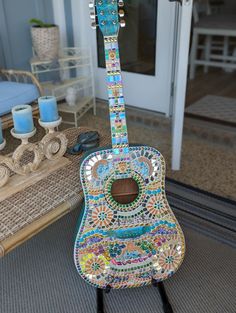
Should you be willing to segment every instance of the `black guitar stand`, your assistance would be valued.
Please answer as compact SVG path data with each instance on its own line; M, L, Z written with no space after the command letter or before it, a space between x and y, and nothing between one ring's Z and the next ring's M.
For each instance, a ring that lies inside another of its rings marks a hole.
M168 298L163 282L157 282L157 281L153 279L152 282L153 287L158 288L159 293L161 297L163 308L163 312L166 313L173 313L173 310ZM97 294L96 293L97 298L97 313L105 313L104 310L104 296L103 289L96 288ZM108 294L111 290L111 286L110 288L109 284L105 290L105 293Z
M104 298L103 289L96 288L98 289L96 289L97 293L97 313L104 313ZM111 287L108 285L105 290L106 295L107 294L111 291Z
M163 308L164 313L173 313L173 310L168 298L165 288L164 283L162 282L157 282L157 281L153 279L152 282L152 284L153 286L158 288L159 293L161 297Z

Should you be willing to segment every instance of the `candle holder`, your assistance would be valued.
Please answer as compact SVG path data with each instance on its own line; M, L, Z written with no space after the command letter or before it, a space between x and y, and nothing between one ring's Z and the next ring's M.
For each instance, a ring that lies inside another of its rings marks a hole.
M29 142L29 139L36 134L36 129L29 133L21 134L15 132L14 127L11 131L11 135L15 138L21 140L21 143L11 155L5 156L0 156L0 201L7 197L8 191L12 194L38 181L53 172L71 162L69 160L63 157L67 149L68 141L64 133L55 130L61 124L62 120L61 117L56 121L46 123L39 120L39 124L45 129L46 134L40 142L34 143ZM6 144L5 139L0 146L0 150L3 150ZM9 188L7 184L9 181Z
M0 187L4 186L7 182L10 175L10 173L9 169L5 167L0 165ZM4 138L3 141L0 145L0 151L1 151L5 148L6 144L6 140Z
M3 141L0 145L0 151L1 151L5 148L6 144L6 140L4 138Z
M62 121L62 119L60 116L59 119L55 121L49 122L44 122L39 119L38 121L40 125L41 126L47 130L48 130L49 133L53 133L55 132L55 128L58 128Z
M14 138L22 140L20 146L16 148L16 149L10 158L9 157L5 157L5 163L11 170L17 174L22 175L26 175L37 170L39 166L42 161L44 156L40 148L37 144L33 143L29 143L29 138L33 137L36 133L36 128L31 132L23 134L16 133L14 129L15 128L11 129L11 134ZM33 161L28 163L24 165L21 161L27 151L33 153L34 155ZM4 160L3 162L0 163L4 163Z
M62 133L54 130L62 123L62 118L60 117L57 121L49 122L43 122L39 119L39 124L44 128L45 128L47 133L41 141L41 148L44 154L48 160L55 160L62 157L65 153L67 149L67 140L66 136Z

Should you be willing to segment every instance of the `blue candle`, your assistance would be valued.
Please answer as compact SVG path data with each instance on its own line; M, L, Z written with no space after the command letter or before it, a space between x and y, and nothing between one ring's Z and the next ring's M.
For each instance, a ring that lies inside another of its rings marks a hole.
M40 115L40 120L43 122L53 122L58 120L59 118L57 104L56 98L52 96L47 96L43 97L40 97L38 100Z
M4 140L3 137L2 126L2 122L0 118L0 144L2 144Z
M32 109L30 105L18 105L14 107L13 106L12 113L13 117L14 129L15 133L23 134L32 132L34 130L34 126L32 113Z

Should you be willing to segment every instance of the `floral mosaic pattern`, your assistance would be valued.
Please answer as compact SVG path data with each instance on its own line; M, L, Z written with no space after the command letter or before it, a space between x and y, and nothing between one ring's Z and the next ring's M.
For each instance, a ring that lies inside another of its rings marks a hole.
M162 254L160 255L159 259L159 263L163 270L169 271L174 267L178 266L178 265L181 260L181 255L178 251L178 250L172 248L172 249L166 251Z
M106 258L102 255L97 256L93 254L86 254L81 260L81 267L85 273L91 277L93 276L96 277L103 274L105 271L108 264L108 262Z
M161 216L165 211L165 209L164 204L162 198L162 194L160 193L155 194L157 195L152 195L147 202L146 209L152 214L150 215L157 216Z
M110 226L113 220L114 214L113 216L113 212L109 207L105 206L97 206L99 207L95 207L91 214L90 222L93 226L102 227L106 227Z

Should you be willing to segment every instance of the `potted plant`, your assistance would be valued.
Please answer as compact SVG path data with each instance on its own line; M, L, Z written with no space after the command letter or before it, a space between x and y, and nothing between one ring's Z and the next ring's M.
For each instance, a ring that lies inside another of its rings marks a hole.
M31 34L32 38L33 48L36 54L40 60L52 60L58 58L59 50L59 29L57 25L44 23L43 21L36 19L32 19L29 21L31 25L32 24L31 30Z

